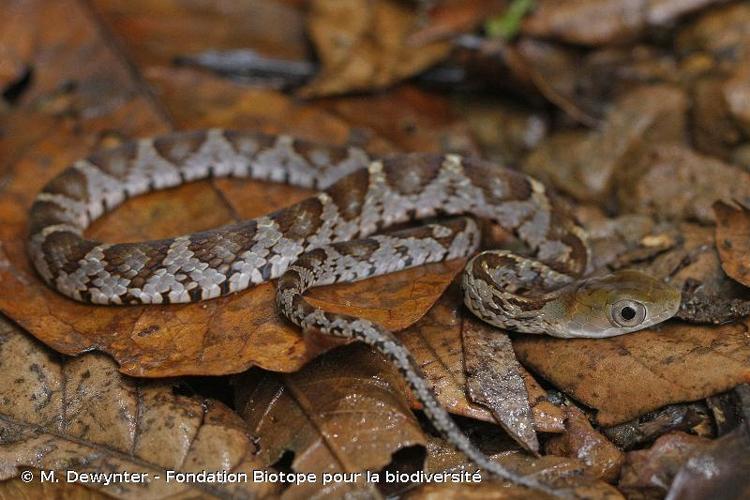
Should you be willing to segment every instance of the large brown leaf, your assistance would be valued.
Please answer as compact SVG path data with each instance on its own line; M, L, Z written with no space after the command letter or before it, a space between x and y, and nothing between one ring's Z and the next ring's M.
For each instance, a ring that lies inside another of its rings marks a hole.
M22 469L55 470L61 483L68 470L80 473L130 472L147 474L150 481L135 483L88 484L108 494L122 498L165 498L180 494L198 496L245 497L272 492L276 486L272 484L256 484L251 481L230 483L202 483L166 482L166 471L189 472L211 471L244 472L251 478L253 469L262 469L254 455L255 447L244 429L242 420L224 405L214 400L176 395L170 383L142 382L120 375L114 362L102 354L86 354L74 359L63 359L5 320L0 318L0 431L3 438L0 447L0 480L15 477Z
M596 421L605 426L620 423L671 403L696 400L730 389L736 385L750 380L750 339L748 335L748 321L714 327L690 325L678 322L671 322L662 326L608 339L557 339L526 335L515 336L513 345L520 360L554 385L583 403L598 410Z
M365 346L357 345L338 349L320 357L297 373L281 376L266 372L252 371L235 378L237 405L253 435L257 437L258 456L265 466L279 461L287 451L293 453L291 468L294 472L314 473L321 477L325 473L361 473L367 470L380 470L392 461L393 454L402 448L426 444L425 437L408 406L400 376L385 360ZM312 495L339 496L356 491L375 493L378 489L361 474L356 479L326 484L319 482L290 486L284 493L284 498L308 498ZM416 469L421 468L421 462L411 465Z
M408 38L415 28L416 15L412 9L394 0L382 0L374 3L364 0L316 0L310 3L309 31L323 67L319 75L299 93L306 97L329 95L382 88L420 72L445 57L450 52L450 44L443 42L432 42L418 47L409 45Z
M98 36L89 19L75 6L68 9L62 4L28 3L26 16L44 14L45 19L59 18L63 13L73 21L61 31L57 23L40 26L40 58L64 61L62 65L49 67L50 81L42 80L33 91L43 96L53 91L60 78L78 78L80 91L74 91L71 101L79 114L96 118L74 120L75 127L51 129L36 135L33 150L20 140L7 156L16 159L6 169L10 182L1 187L0 210L5 222L0 229L0 309L45 343L66 354L75 354L94 348L108 352L120 363L124 373L149 376L233 373L254 365L281 371L294 371L317 353L305 344L300 334L275 315L272 284L206 303L164 307L107 308L73 303L43 285L33 272L25 254L26 214L35 194L47 180L100 143L118 142L109 132L113 128L128 137L166 130L166 125L146 99L139 97L137 84ZM94 224L88 234L106 241L126 241L163 237L213 227L235 219L260 215L308 195L304 190L227 180L186 186L169 192L155 193L133 201ZM268 105L259 115L278 113L296 119L301 132L316 129L321 138L333 130L342 141L346 139L347 126L325 113L298 107L279 93L245 91L224 82L213 84L190 72L180 72L165 93L173 110L191 109L193 114L179 119L180 125L190 126L189 116L204 116L193 126L232 125L232 118L246 105ZM357 297L356 308L337 307L339 311L364 315L392 329L404 328L422 316L461 267L456 262L425 267L371 282L348 286L345 295L340 290L315 291L321 305L347 303L346 296ZM232 113L217 105L211 114L192 103L201 101L193 94L190 106L180 106L189 89L206 97L206 106L222 98ZM78 46L55 42L76 32ZM101 62L89 65L75 58L91 57L92 51ZM110 82L106 87L95 83L102 79ZM387 289L389 293L371 294L377 289ZM21 123L34 128L33 121ZM82 66L92 73L81 73Z
M716 234L717 249L721 260L722 269L732 278L746 286L750 286L750 210L743 206L737 208L721 202L717 202L713 206L717 221Z

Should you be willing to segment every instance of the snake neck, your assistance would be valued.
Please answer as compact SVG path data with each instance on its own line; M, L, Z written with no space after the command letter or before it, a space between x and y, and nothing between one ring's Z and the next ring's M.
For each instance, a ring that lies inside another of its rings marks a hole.
M496 327L518 332L537 334L549 334L558 330L560 318L565 314L563 300L565 290L575 281L574 277L557 271L539 261L530 259L503 250L494 250L481 253L469 261L462 276L462 288L465 305L471 312L484 321Z

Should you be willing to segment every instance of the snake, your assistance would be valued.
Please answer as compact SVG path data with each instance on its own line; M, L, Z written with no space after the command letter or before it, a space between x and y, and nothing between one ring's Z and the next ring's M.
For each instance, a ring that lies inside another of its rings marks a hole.
M592 274L589 238L565 204L540 182L520 172L477 158L453 154L403 153L378 158L355 146L330 146L287 136L212 128L134 140L78 160L54 177L38 194L29 211L28 253L39 276L52 288L76 301L107 305L194 303L237 292L277 278L276 302L279 313L304 331L370 345L397 368L436 430L480 468L517 484L555 493L534 478L519 475L489 458L464 434L438 400L410 352L392 332L369 320L320 310L305 300L304 293L312 287L360 280L434 262L470 257L460 279L466 308L486 323L511 331L569 338L603 338L628 333L660 323L677 313L681 294L661 280L638 271L628 270ZM174 238L126 243L106 243L88 239L84 233L90 223L134 196L212 177L239 177L316 189L318 194L264 216ZM490 221L513 234L524 251L488 250L477 254L482 237L476 218Z

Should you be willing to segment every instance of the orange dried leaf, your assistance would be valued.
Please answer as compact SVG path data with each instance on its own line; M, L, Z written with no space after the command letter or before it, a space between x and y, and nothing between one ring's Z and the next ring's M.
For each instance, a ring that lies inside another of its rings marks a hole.
M451 47L448 42L435 42L416 47L409 45L408 39L414 28L416 17L413 10L394 0L371 2L364 0L316 0L311 3L309 23L309 31L322 64L322 70L316 78L300 91L300 95L306 97L320 96L383 88L419 73L448 55Z
M514 336L514 348L521 361L561 390L598 411L596 419L599 424L609 426L626 421L671 403L697 400L729 389L740 383L750 381L750 340L747 335L748 323L744 322L713 327L672 322L663 326L608 339L557 339L538 336L520 335Z
M713 206L717 221L716 232L716 245L721 262L722 269L732 278L743 285L750 287L750 210L743 206L736 208L721 202L717 202Z

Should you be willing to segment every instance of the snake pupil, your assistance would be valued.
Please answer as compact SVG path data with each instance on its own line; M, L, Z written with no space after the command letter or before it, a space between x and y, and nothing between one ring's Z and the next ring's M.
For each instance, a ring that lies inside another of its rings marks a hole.
M635 318L636 314L636 311L631 307L624 307L621 311L620 315L621 315L622 319L629 321Z

